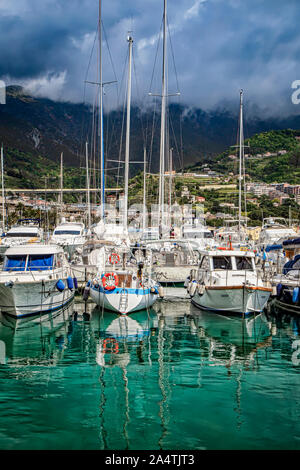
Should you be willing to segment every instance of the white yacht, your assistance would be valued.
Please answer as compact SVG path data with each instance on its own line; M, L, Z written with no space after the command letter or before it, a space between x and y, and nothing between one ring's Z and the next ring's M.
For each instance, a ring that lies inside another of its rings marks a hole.
M262 311L266 305L272 292L271 284L263 280L260 272L256 270L254 259L255 257L254 253L236 250L229 250L225 248L217 250L202 251L199 269L191 272L188 288L193 304L201 309L219 312L231 312L244 315Z
M70 258L73 256L77 249L81 250L86 240L86 232L84 224L80 222L72 222L74 221L67 222L64 220L60 224L56 226L51 237L50 238L49 243L57 245L63 247L66 252Z
M2 314L6 314L16 319L37 315L42 315L47 313L51 313L61 308L73 299L74 295L74 281L69 264L66 259L63 249L57 246L47 245L40 244L8 248L5 254L3 269L0 273L0 308Z
M1 238L0 245L0 252L3 254L9 247L22 245L26 244L41 243L43 239L43 230L40 226L40 222L39 219L20 219L16 225L15 225L7 232L5 236Z
M205 226L201 224L186 224L181 227L182 238L190 242L192 246L198 249L212 248L215 244L214 236L210 230Z
M264 249L269 245L273 245L282 241L288 238L296 238L297 234L293 228L288 225L286 219L279 217L269 217L263 219L262 228L259 237L258 244L259 248Z

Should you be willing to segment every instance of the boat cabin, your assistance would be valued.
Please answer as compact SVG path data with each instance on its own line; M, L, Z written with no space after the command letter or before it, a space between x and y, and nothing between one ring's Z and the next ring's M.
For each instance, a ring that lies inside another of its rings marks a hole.
M62 248L56 246L46 245L33 246L21 246L9 248L6 250L2 269L6 272L20 272L43 271L48 271L65 266L66 260Z
M68 223L67 222L61 224L56 227L53 233L53 236L83 236L84 234L84 225L85 224L72 222Z
M235 271L256 271L255 262L255 257L254 253L235 250L216 250L212 251L206 252L201 252L201 258L199 266L199 270L214 271L220 271L224 270Z

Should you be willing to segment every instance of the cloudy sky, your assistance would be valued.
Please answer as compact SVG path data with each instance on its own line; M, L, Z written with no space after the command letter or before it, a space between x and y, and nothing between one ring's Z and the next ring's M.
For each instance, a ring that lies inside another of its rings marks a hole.
M292 82L300 78L300 5L298 0L168 0L168 18L172 44L168 43L169 71L169 93L177 92L176 72L181 94L181 103L208 109L237 102L240 88L245 89L245 96L250 104L276 115L293 112L299 113L298 107L291 104ZM84 94L84 81L87 75L89 80L96 80L97 59L96 52L91 55L97 28L98 0L0 0L0 77L8 82L26 85L34 93L61 100L82 101ZM103 0L103 21L109 48L104 43L104 81L114 80L116 72L120 90L127 51L126 35L128 30L133 30L135 71L133 90L134 97L144 98L150 89L151 78L154 66L162 18L163 0ZM159 93L161 74L161 52L158 54L151 91ZM106 101L113 103L116 98L116 86L112 85L106 89ZM173 65L173 52L175 58L176 70ZM113 66L109 63L111 54ZM87 74L90 57L91 65Z

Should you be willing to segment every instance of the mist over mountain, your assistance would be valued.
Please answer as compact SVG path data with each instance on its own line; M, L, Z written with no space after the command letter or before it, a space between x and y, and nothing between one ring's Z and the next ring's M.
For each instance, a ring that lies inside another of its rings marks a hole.
M1 140L5 146L45 157L58 163L60 159L60 153L64 152L65 165L78 167L83 164L83 156L86 139L93 146L91 142L93 119L92 107L88 105L59 102L32 96L19 86L10 86L7 90L7 103L0 106L0 132ZM221 107L210 111L204 111L196 107L191 107L175 104L169 104L169 144L173 149L174 166L177 170L194 163L211 161L218 154L237 142L238 113ZM146 145L150 170L154 172L158 171L159 163L160 114L159 107L155 114L149 109L143 111L133 105L131 112L131 139L130 144L131 152L130 161L142 162L143 158L143 147ZM106 160L114 160L119 158L120 150L120 142L122 142L122 156L124 160L125 126L124 112L119 109L104 115L104 147ZM281 118L248 118L245 111L245 138L260 132L281 129L300 129L300 115ZM139 163L131 165L131 175L143 168ZM116 167L116 163L106 161L108 169ZM100 140L96 135L96 141Z

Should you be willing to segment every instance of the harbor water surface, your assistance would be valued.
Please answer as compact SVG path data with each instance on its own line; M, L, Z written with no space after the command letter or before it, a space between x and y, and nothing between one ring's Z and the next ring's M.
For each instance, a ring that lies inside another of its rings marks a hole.
M52 317L14 325L1 316L0 338L0 449L112 449L117 450L194 449L300 449L300 362L299 319L277 313L265 314L245 319L200 311L186 302L158 302L154 309L123 316L97 310L91 303L86 307L79 299L67 309Z

